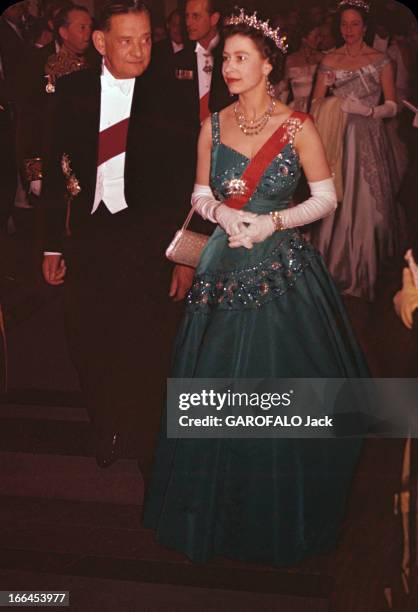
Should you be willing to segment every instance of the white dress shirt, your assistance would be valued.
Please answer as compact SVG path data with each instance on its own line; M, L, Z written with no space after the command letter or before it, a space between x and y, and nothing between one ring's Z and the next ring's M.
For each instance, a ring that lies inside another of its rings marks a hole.
M115 79L104 64L101 79L100 129L100 131L105 130L130 116L135 80L134 78L128 79ZM124 192L125 151L115 157L103 163L98 167L94 203L91 213L96 211L101 201L105 204L109 211L113 214L127 208Z
M219 41L219 35L216 35L211 41L207 49L205 49L198 41L195 50L197 57L198 83L199 83L199 99L200 99L209 93L211 84L212 72L203 70L205 66L209 66L213 68L213 60L212 51L217 45Z
M101 79L100 129L101 131L125 119L130 116L135 79L115 79L103 64ZM99 165L97 171L95 197L91 215L95 212L102 200L112 214L116 213L127 208L124 192L124 178L125 152ZM45 251L43 255L62 255L57 251Z

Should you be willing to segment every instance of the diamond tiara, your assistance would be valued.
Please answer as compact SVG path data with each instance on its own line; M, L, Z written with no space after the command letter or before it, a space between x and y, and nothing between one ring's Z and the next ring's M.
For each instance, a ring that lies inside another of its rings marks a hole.
M261 32L266 37L270 38L282 53L286 54L288 47L286 35L280 35L280 28L275 29L271 28L269 20L262 21L257 18L257 12L255 11L251 16L246 14L242 7L238 15L232 15L224 19L224 26L244 24Z
M338 4L337 6L339 9L345 7L345 6L363 9L366 13L369 13L370 9L370 4L364 0L341 0Z

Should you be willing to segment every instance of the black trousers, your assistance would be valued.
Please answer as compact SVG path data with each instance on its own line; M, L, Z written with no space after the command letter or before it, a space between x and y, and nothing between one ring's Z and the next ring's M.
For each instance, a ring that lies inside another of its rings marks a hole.
M147 476L151 468L155 442L161 415L172 334L167 331L168 287L169 268L164 261L162 246L143 223L133 221L127 210L112 216L102 204L83 230L67 240L64 253L67 265L64 294L67 334L71 357L78 371L82 388L87 398L88 409L98 443L118 432L123 455L138 457L141 471Z

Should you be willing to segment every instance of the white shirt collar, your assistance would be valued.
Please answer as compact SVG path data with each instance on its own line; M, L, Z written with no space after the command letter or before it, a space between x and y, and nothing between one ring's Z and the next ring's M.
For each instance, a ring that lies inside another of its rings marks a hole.
M206 50L198 41L195 48L195 52L197 53L201 53L205 54L212 53L213 49L218 45L220 38L219 34L216 34L214 38L210 41L208 48Z
M135 78L123 79L116 79L107 68L103 61L102 68L102 77L101 75L102 88L106 90L110 90L113 88L117 88L126 96L130 95L133 90L135 82Z
M183 49L184 48L184 44L182 43L177 43L173 40L171 40L171 44L173 49L173 52L176 53Z

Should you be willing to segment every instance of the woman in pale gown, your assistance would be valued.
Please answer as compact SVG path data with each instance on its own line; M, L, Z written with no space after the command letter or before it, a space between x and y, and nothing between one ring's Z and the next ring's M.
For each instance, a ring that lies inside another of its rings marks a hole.
M365 1L355 0L355 6L348 0L339 3L338 19L345 44L326 57L321 64L314 93L312 111L326 148L330 165L335 179L339 204L335 214L314 226L311 240L322 254L333 277L342 293L363 298L370 301L374 299L377 280L384 264L401 249L402 226L399 209L395 199L399 184L393 152L387 137L383 119L395 116L397 111L393 66L388 57L368 46L364 41L367 25L369 7ZM334 94L326 99L327 90Z
M284 78L279 84L276 89L276 93L283 103L287 103L292 96L293 99L289 102L289 107L303 112L307 112L309 106L313 85L317 70L323 56L318 49L321 37L320 26L312 22L305 22L300 30L301 42L299 49L295 52L289 55L286 61Z
M392 59L395 69L395 79L396 101L402 111L396 116L386 121L387 132L394 151L396 164L400 181L402 182L405 176L409 162L408 149L408 133L410 129L410 122L409 111L403 107L403 100L411 101L412 85L412 80L414 76L414 68L413 51L409 44L408 37L410 26L410 17L405 9L404 11L399 10L393 17L390 25L392 37L391 42L387 50L388 56Z

